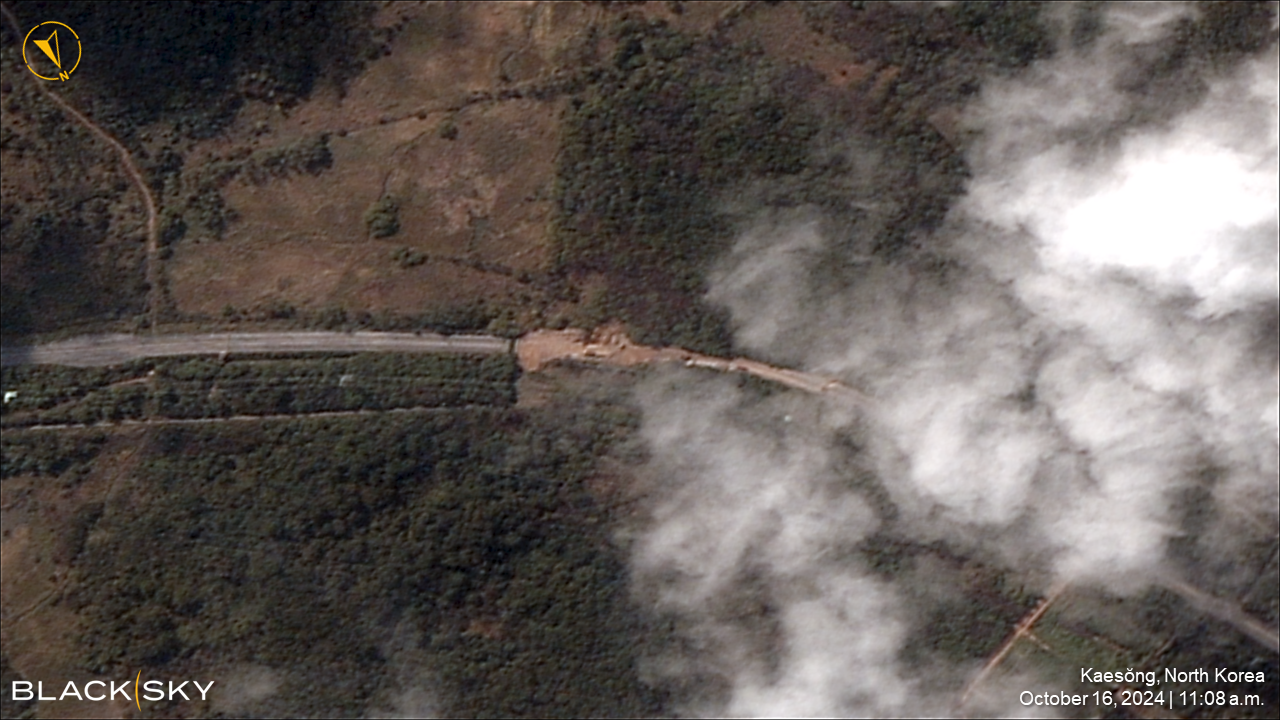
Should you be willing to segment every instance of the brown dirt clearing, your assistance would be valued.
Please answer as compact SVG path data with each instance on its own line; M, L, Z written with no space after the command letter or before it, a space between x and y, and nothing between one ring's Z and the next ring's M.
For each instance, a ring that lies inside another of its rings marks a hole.
M388 56L375 61L351 83L345 98L330 89L286 112L263 103L250 103L224 137L195 146L188 158L203 158L280 145L328 131L334 165L316 177L302 175L258 185L236 180L222 190L227 203L238 215L221 242L182 242L168 265L171 293L179 312L215 316L227 305L243 310L284 303L303 309L341 305L350 311L387 309L410 313L482 300L501 306L521 304L522 288L511 277L434 259L463 259L521 271L545 268L549 254L549 226L562 101L506 100L467 104L473 94L533 81L580 58L586 28L602 11L578 4L510 3L487 5L393 3L381 10L376 23L397 29ZM383 239L370 239L364 214L384 193L399 200L400 233ZM404 246L433 257L424 266L401 268L391 254ZM458 129L454 140L440 136L446 121Z
M138 444L144 441L140 432L123 432L111 437L82 482L70 487L49 477L20 477L7 479L0 488L0 522L4 529L0 547L5 572L0 577L0 607L4 608L0 634L11 665L27 679L46 681L46 693L60 693L68 680L80 685L96 677L78 666L83 653L77 644L81 618L63 603L79 544L90 534L86 512L99 503L108 514L120 499L119 488L138 462ZM40 717L99 717L109 708L114 717L124 717L122 705L69 700L37 705Z

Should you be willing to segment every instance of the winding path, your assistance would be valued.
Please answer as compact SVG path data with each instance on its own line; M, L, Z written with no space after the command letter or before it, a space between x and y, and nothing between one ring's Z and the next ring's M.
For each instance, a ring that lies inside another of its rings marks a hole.
M160 302L160 292L158 260L158 206L154 197L128 149L119 141L52 91L46 82L29 73L25 72L43 95L97 137L109 145L118 155L126 173L142 195L147 215L147 247L146 274L148 285L149 324L153 334L158 326ZM22 27L7 5L0 4L0 10L14 28L19 38L23 36Z

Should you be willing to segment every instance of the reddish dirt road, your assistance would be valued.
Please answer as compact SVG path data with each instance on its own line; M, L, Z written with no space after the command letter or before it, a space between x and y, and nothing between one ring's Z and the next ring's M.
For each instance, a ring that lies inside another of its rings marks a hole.
M871 398L836 379L772 365L744 358L727 359L704 355L678 347L651 347L635 343L617 326L605 326L592 332L577 329L559 330L540 330L525 335L516 342L516 350L522 369L526 372L534 372L554 360L567 359L619 366L631 366L656 363L679 362L688 367L700 367L729 373L740 372L806 392L840 398L859 405L871 406Z

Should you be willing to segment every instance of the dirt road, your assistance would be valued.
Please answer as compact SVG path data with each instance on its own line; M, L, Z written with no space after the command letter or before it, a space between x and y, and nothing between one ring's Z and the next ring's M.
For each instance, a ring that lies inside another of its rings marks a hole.
M114 150L119 157L123 168L141 195L147 216L147 246L146 277L149 288L148 303L151 332L155 333L159 320L160 296L158 248L159 231L158 222L158 206L154 196L128 149L119 141L52 91L49 83L24 72L29 77L44 96ZM22 26L7 6L0 4L0 10L10 22L18 36L22 37Z
M681 363L688 367L698 367L726 373L743 373L809 393L831 397L856 405L872 407L872 400L864 394L834 378L776 366L745 358L727 359L705 355L677 347L652 347L634 343L618 326L606 326L591 332L579 329L534 331L520 338L515 348L524 372L534 372L544 365L556 360L566 359L619 366L629 366L659 363Z

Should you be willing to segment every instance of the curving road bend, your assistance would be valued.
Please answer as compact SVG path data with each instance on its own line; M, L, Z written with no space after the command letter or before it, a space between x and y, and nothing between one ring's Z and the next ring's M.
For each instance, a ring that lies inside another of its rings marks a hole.
M46 364L81 367L108 366L148 357L194 355L288 353L299 352L397 352L507 353L512 351L512 340L486 335L442 335L427 333L298 331L288 332L181 334L149 336L120 334L83 336L41 345L0 347L0 365Z
M123 169L141 194L147 217L146 276L149 287L148 296L150 332L155 333L159 323L160 293L158 258L158 242L159 238L158 207L155 197L129 151L123 144L104 129L68 103L59 94L52 91L49 84L33 78L33 82L42 94L90 132L111 147L119 156ZM13 26L15 32L21 35L21 24L6 5L0 5L0 10Z

